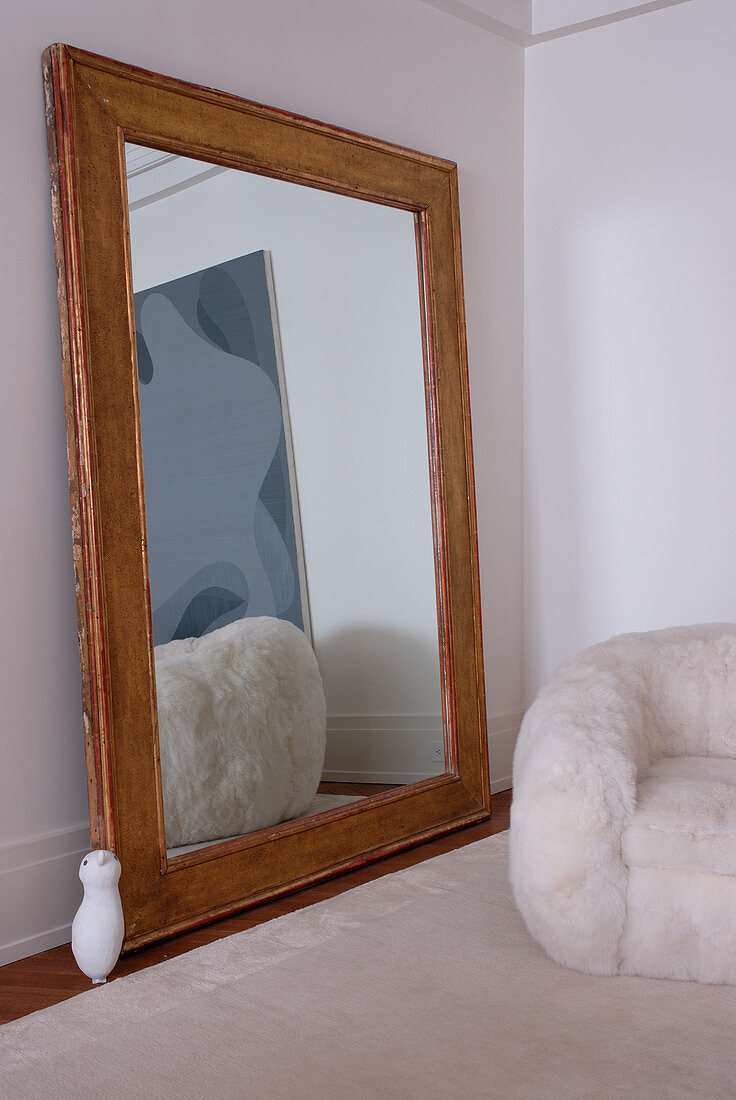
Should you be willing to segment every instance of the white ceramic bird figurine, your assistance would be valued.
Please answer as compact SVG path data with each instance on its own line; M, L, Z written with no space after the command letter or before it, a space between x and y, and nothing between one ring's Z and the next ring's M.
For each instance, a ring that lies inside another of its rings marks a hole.
M85 855L80 865L79 876L84 888L84 897L72 923L72 952L79 968L96 984L104 983L119 957L124 934L124 918L118 887L121 870L120 862L112 851L96 850Z

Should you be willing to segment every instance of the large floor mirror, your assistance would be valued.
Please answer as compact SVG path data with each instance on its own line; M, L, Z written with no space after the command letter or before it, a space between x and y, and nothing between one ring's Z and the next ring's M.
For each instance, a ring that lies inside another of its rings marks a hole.
M65 380L92 843L115 850L121 862L127 950L490 815L456 168L454 164L60 45L43 56Z

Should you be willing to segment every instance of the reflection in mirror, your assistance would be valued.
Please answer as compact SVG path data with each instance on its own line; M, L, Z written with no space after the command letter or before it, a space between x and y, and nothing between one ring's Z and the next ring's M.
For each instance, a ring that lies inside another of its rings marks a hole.
M414 217L404 210L127 144L126 151L149 569L166 835L169 854L314 813L445 771L422 344Z

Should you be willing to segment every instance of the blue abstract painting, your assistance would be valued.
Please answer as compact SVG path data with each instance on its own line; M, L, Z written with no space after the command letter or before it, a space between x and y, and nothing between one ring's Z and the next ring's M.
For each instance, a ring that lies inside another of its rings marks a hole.
M310 633L294 475L269 254L263 251L243 256L134 294L151 602L155 644L199 636L244 616L270 615L286 619Z

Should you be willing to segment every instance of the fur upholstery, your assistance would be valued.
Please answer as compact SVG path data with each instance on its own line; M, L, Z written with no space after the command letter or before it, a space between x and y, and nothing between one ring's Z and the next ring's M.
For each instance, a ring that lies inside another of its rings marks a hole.
M533 937L560 963L596 975L623 973L736 984L736 624L711 624L616 637L587 650L558 670L525 716L515 754L510 842L511 878L517 904Z
M161 766L167 848L250 832L304 813L315 795L321 775L325 749L325 700L316 658L303 632L288 622L269 617L245 618L198 638L171 642L155 648Z

